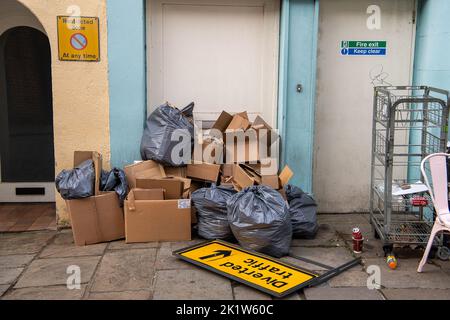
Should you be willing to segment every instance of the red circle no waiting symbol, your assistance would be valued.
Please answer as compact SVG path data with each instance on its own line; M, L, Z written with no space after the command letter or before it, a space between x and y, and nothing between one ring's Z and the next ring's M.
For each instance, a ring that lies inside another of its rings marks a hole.
M72 36L70 39L70 43L73 48L77 50L82 50L86 48L88 43L88 41L85 35L80 33L77 33L73 35Z

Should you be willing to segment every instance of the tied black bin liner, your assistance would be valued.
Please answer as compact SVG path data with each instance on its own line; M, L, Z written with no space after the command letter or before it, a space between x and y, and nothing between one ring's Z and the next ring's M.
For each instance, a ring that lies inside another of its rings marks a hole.
M121 205L125 199L127 195L128 189L128 185L127 181L126 176L123 170L116 168L112 168L114 169L109 172L102 170L101 177L100 191L115 191L120 199Z
M59 193L60 193L62 198L66 200L85 198L89 197L94 195L95 173L94 165L92 160L86 160L78 166L71 170L64 170L58 174L55 180L56 188Z
M183 154L183 150L188 150L192 153L193 144L194 128L192 121L192 116L194 103L192 103L180 111L166 103L158 108L148 117L141 142L141 155L143 160L153 160L168 166L182 166L187 164L191 159L191 154ZM181 136L180 140L172 141L173 134L177 131L177 136ZM172 159L172 152L174 149L179 157Z
M191 197L193 204L197 210L198 218L198 222L197 227L199 236L211 240L216 239L229 240L233 238L233 235L229 225L227 214L227 202L236 192L233 188L221 186L217 187L214 183L210 188L205 188L199 189L192 193Z
M260 252L276 257L280 257L288 255L292 237L292 229L288 203L283 198L279 192L267 186L261 185L246 188L232 197L228 202L228 219L232 232L242 247Z
M317 205L314 199L299 188L292 185L286 185L285 190L289 205L289 211L291 215L293 238L303 238L310 239L315 237L318 231L317 214Z

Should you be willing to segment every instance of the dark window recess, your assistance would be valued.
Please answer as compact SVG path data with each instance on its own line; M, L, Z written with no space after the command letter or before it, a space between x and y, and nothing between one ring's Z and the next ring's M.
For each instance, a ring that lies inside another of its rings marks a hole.
M0 157L2 182L54 182L55 171L53 128L52 89L50 45L47 36L38 30L30 27L17 27L7 30L0 38Z
M45 195L45 188L37 187L35 188L16 188L16 194L17 196L32 195Z

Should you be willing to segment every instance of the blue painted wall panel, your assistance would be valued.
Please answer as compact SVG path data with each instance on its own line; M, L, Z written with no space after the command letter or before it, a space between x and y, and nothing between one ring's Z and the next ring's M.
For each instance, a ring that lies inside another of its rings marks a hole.
M449 57L450 47L450 1L446 0L423 0L419 2L417 31L416 36L416 47L414 69L414 84L434 86L443 89L450 90L450 61Z
M280 83L279 93L280 97L279 110L280 115L279 120L279 126L282 138L282 152L281 163L289 165L295 173L292 183L299 186L308 192L312 192L313 153L314 133L314 110L315 103L317 35L318 11L318 1L310 0L283 0L281 28ZM301 93L297 92L297 84L301 84L304 89Z
M133 161L141 159L139 150L146 114L146 60L145 45L146 41L145 30L145 0L107 0L108 28L109 89L110 93L110 132L111 154L111 165L121 167Z

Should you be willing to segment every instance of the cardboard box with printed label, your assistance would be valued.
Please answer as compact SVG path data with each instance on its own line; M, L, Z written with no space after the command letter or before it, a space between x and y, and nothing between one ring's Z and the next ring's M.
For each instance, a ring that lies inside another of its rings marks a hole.
M75 244L80 246L116 240L124 238L125 234L123 208L121 208L119 198L115 192L100 192L100 178L102 167L102 159L100 154L96 152L86 151L76 151L74 154L74 167L87 160L92 159L94 163L95 173L95 195L87 198L82 199L66 200L66 204L71 222L72 230Z
M155 189L151 190L145 189L132 189L125 202L125 225L126 243L162 241L186 241L191 240L191 203L190 199L180 199L164 200L164 189Z

